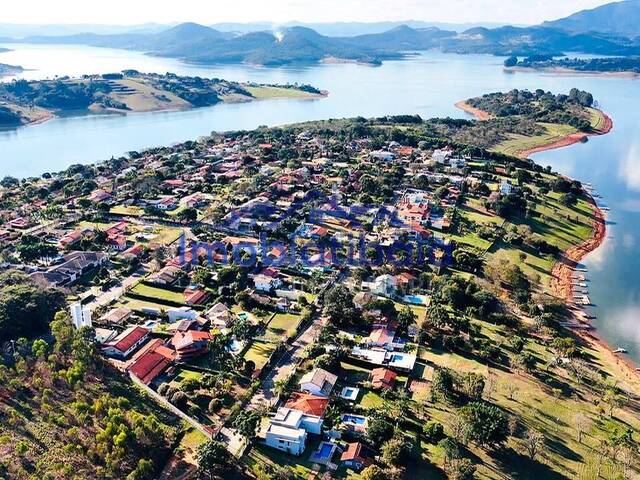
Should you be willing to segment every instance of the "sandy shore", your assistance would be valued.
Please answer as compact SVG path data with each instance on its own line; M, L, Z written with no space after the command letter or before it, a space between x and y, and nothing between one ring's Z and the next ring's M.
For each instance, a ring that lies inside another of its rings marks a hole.
M460 101L455 104L456 107L472 115L479 120L487 120L492 118L492 115L485 111L475 108L468 104L464 101Z

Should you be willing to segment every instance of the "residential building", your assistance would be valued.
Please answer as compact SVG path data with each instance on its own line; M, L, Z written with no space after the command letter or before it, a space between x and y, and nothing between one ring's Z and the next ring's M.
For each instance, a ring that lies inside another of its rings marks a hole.
M342 453L340 461L343 466L359 471L369 466L374 463L374 452L369 447L362 443L357 442L347 444L347 449Z
M127 329L110 342L103 345L102 350L104 354L110 357L122 360L125 360L143 344L147 341L150 332L146 329L138 326L132 326Z
M320 368L316 368L305 374L299 381L300 390L318 396L329 397L337 381L337 376Z

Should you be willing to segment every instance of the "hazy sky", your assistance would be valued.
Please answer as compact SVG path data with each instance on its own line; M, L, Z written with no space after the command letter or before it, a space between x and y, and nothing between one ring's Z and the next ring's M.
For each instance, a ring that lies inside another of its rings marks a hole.
M0 23L29 23L33 24L74 23L131 24L151 22L166 23L193 21L200 23L269 21L282 22L294 20L309 22L404 20L409 19L458 23L469 22L495 22L531 24L568 15L576 11L608 3L609 0L183 0L170 2L157 0L110 0L106 2L92 2L85 0L23 0L16 2L4 2Z

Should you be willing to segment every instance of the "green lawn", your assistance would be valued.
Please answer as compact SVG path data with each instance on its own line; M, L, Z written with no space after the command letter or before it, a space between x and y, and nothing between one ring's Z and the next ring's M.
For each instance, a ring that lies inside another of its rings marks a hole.
M157 299L160 303L164 300L165 301L183 304L184 302L184 297L183 293L176 292L158 287L154 287L140 283L139 283L130 291L133 293L154 299Z
M544 127L546 131L543 135L531 136L516 134L508 134L509 139L501 142L490 150L514 156L521 152L541 146L550 144L560 140L571 134L577 133L577 131L573 126L566 125L542 123L537 124Z
M144 210L142 208L133 206L117 205L110 209L109 213L114 214L128 216L140 217L144 214Z
M282 341L286 338L293 336L295 334L296 330L302 319L303 318L299 315L284 313L277 313L268 324L267 329L266 336L269 340L278 341Z
M244 88L250 92L252 96L258 99L290 98L311 98L315 95L300 90L289 88L283 88L267 86L263 86L255 87L252 86Z
M245 362L250 360L254 362L257 370L262 369L266 364L268 362L271 355L276 349L276 345L272 343L255 340L247 351L244 356Z
M366 409L374 409L380 407L384 404L384 400L382 398L379 394L371 390L367 390L362 397L359 402L360 406Z

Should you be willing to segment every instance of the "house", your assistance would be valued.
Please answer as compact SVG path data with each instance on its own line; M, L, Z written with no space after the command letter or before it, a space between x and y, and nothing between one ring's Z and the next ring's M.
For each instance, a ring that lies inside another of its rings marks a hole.
M149 336L149 330L138 326L132 326L127 329L110 342L103 345L102 350L104 354L110 357L122 360L126 359L145 342L146 342Z
M165 211L173 210L177 208L177 203L175 198L171 197L166 197L154 202L153 205L160 210Z
M98 322L101 323L118 324L122 324L132 316L132 312L129 308L122 307L111 309L111 310L99 318Z
M513 185L509 182L506 180L502 180L502 181L499 187L499 190L502 195L508 195L512 193L514 189Z
M73 231L68 233L61 237L58 243L59 247L63 249L73 245L78 242L82 239L82 231Z
M88 199L89 200L97 203L108 202L112 200L112 195L104 190L99 189L92 192Z
M395 332L386 328L377 328L371 331L369 336L363 339L362 343L369 347L379 347L391 351L394 349Z
M265 292L269 292L282 286L282 280L278 276L278 272L270 268L266 268L262 270L262 272L253 276L254 283L256 290Z
M371 383L373 388L378 390L382 389L391 390L394 388L397 375L396 373L388 369L384 368L376 368L371 371L370 378Z
M273 423L269 421L263 434L259 435L264 438L264 442L267 446L298 456L304 452L306 445L307 432L301 428L292 428Z
M227 306L222 303L218 302L212 307L207 311L206 316L210 321L213 326L219 328L228 328L231 322L232 318L231 312Z
M347 448L341 455L340 461L343 466L358 471L373 464L375 455L373 451L367 446L359 442L355 442L347 444Z
M128 371L139 379L143 384L148 385L168 369L175 358L175 352L164 345L163 341L159 339L148 341L133 357L131 363L128 367Z
M186 289L184 292L184 303L189 306L200 305L206 302L209 298L210 294L204 290L200 289Z
M299 381L300 390L317 396L329 397L337 381L337 376L323 369L316 368L305 374Z
M371 292L375 294L390 297L394 295L396 290L397 285L396 280L394 276L388 274L384 274L377 277L371 286Z
M198 317L198 313L192 309L188 307L184 306L184 307L175 308L167 310L167 315L170 322L175 322L179 320L185 319L190 320L196 320Z
M68 286L74 282L83 275L103 264L107 259L107 255L101 252L89 252L75 251L69 253L63 257L63 263L53 267L44 272L35 272L30 275L35 282L51 286Z
M357 308L362 309L369 303L373 302L376 298L375 295L368 292L364 292L360 291L354 296L353 300L354 304Z
M329 403L329 398L299 392L295 392L285 405L285 408L303 413L300 427L305 429L309 433L320 435L322 431L323 418Z
M176 352L177 358L180 360L202 354L206 352L208 348L208 344L213 337L209 332L203 332L191 330L186 332L176 332L170 341Z
M382 150L376 150L378 151L373 151L369 153L369 158L373 160L392 161L396 158L394 153Z
M436 162L440 164L442 164L446 163L447 159L451 156L452 152L450 149L435 149L432 155L432 159Z

